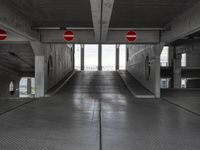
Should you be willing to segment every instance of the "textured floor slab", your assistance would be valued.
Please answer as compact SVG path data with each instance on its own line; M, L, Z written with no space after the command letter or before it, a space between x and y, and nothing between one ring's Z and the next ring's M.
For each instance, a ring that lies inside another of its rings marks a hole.
M31 98L27 98L13 99L8 99L4 98L6 99L0 99L0 114L2 114L19 106L23 105L23 104L28 102L32 100Z
M142 99L135 99L127 89L119 76L116 72L79 72L64 86L62 90L53 97L40 99L21 107L16 110L0 116L0 149L7 150L19 149L32 150L99 150L100 144L103 150L197 150L200 146L200 119L199 117L164 101L152 99L147 101Z
M177 89L167 89L169 90L165 89L167 90L162 90L162 97L169 101L173 103L189 110L195 113L200 115L200 90L188 89L187 90L185 89L175 90Z

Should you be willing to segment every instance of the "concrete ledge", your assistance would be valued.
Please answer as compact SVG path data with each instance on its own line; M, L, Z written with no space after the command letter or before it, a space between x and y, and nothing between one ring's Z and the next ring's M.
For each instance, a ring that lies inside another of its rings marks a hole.
M53 88L50 88L45 96L46 97L50 97L56 94L69 80L74 76L77 71L75 71L77 70L73 71L66 75L64 79L59 82L58 81L58 85L57 83Z
M133 87L133 85L131 86L130 84L132 83L129 81L133 80L131 81L135 80L131 75L132 79L131 79L129 74L128 76L126 72L119 71L119 70L117 71L119 75L129 90L136 98L141 98L145 99L154 98L156 97L149 91L144 87L143 86L138 83L140 82L134 82L135 86ZM136 90L137 88L137 92ZM135 87L135 90L134 88Z

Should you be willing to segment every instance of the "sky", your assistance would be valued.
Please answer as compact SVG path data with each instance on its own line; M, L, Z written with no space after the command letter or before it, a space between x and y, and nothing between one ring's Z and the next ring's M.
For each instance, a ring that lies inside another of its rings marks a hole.
M116 50L116 45L102 45L102 62L103 70L115 70L115 59L116 55L115 48ZM86 71L87 69L87 68L91 69L90 67L94 68L92 69L97 69L98 63L98 45L96 44L86 44L85 47L85 61ZM125 66L125 60L126 56L125 51L125 45L121 45L120 48L120 65L123 69ZM79 44L75 45L75 66L80 66L80 50L81 48Z

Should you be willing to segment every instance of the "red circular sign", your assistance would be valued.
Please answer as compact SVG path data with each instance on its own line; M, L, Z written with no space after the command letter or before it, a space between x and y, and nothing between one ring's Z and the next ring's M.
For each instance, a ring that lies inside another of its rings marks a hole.
M0 40L5 40L7 38L7 34L6 31L5 31L1 29L0 30Z
M64 35L64 39L67 41L69 41L69 42L73 40L74 38L75 37L73 32L71 31L65 31Z
M133 42L136 41L137 37L137 36L136 32L132 31L129 31L126 36L126 37L129 42Z

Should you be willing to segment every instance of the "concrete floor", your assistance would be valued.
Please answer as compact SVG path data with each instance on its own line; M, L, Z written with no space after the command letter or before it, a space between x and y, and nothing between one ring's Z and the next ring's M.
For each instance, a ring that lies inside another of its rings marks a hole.
M194 113L195 114L200 116L200 89L163 89L161 93L162 97L166 100L185 109L189 111Z
M78 72L70 81L67 85L65 85L59 93L50 98L43 98L23 106L15 110L0 116L0 149L5 150L11 150L15 149L26 150L97 150L101 149L106 150L193 150L198 150L200 146L200 117L197 116L180 108L158 99L135 99L127 89L119 76L116 72Z
M3 98L1 99L0 100L0 115L12 110L17 108L33 100L30 98L9 98L11 99L7 98Z

